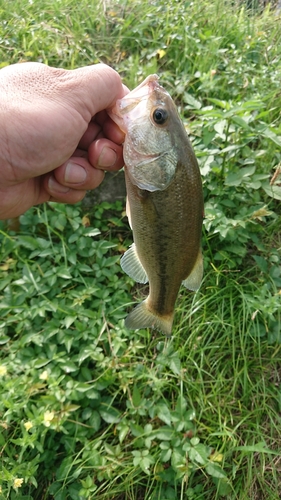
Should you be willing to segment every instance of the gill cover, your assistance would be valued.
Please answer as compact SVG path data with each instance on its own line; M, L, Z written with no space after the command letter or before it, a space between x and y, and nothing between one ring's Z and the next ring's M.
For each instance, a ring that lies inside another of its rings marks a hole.
M140 162L136 161L137 155L132 158L130 151L128 152L128 145L125 141L124 150L124 159L126 167L126 172L132 183L142 190L146 190L152 192L159 190L163 190L167 188L173 179L175 173L177 158L173 151L166 151L156 156L148 157L148 156Z
M123 152L126 169L126 173L130 178L131 182L142 190L146 190L150 192L167 189L175 174L177 162L177 154L172 140L170 116L172 110L170 95L159 85L157 75L150 75L140 86L116 103L113 119L122 120L122 129L126 135Z

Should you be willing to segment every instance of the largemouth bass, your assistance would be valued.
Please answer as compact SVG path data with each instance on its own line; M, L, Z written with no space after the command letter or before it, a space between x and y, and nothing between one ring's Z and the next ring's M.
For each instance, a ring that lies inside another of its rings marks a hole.
M157 75L150 75L135 89L117 102L109 112L111 117L125 133L124 152L125 174L127 194L127 213L133 233L134 242L121 259L121 268L137 282L144 283L149 282L149 296L126 317L125 325L132 329L151 327L170 335L172 328L175 303L181 284L193 291L199 288L203 274L203 262L201 250L201 237L203 213L203 199L201 178L198 164L186 132L178 114L177 109L169 93L159 84Z

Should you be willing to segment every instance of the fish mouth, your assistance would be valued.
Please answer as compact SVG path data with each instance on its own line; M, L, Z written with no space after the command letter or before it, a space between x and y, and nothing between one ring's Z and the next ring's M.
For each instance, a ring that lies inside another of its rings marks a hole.
M147 96L149 94L158 88L159 88L159 77L157 74L153 74L151 75L150 75L126 96L124 97L127 98L138 98L140 99Z
M134 89L121 99L118 99L113 107L108 110L108 113L111 118L119 127L125 134L127 130L125 117L124 115L127 114L135 108L141 101L149 98L153 92L162 89L158 82L159 78L157 74L153 74L148 76L145 80Z

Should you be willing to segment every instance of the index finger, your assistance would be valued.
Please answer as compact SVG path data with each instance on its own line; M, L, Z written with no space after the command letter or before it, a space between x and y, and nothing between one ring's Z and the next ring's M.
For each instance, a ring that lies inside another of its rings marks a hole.
M125 138L125 134L121 131L117 124L110 118L106 111L101 111L101 112L97 114L94 121L101 127L101 131L98 135L98 137L105 137L114 142L117 144L121 144L123 143Z

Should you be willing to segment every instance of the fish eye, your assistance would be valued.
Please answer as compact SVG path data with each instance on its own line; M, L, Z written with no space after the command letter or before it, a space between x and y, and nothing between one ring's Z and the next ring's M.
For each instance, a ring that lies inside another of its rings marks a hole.
M162 125L167 121L168 117L168 113L165 109L161 108L156 108L153 113L153 118L154 122L158 125Z

